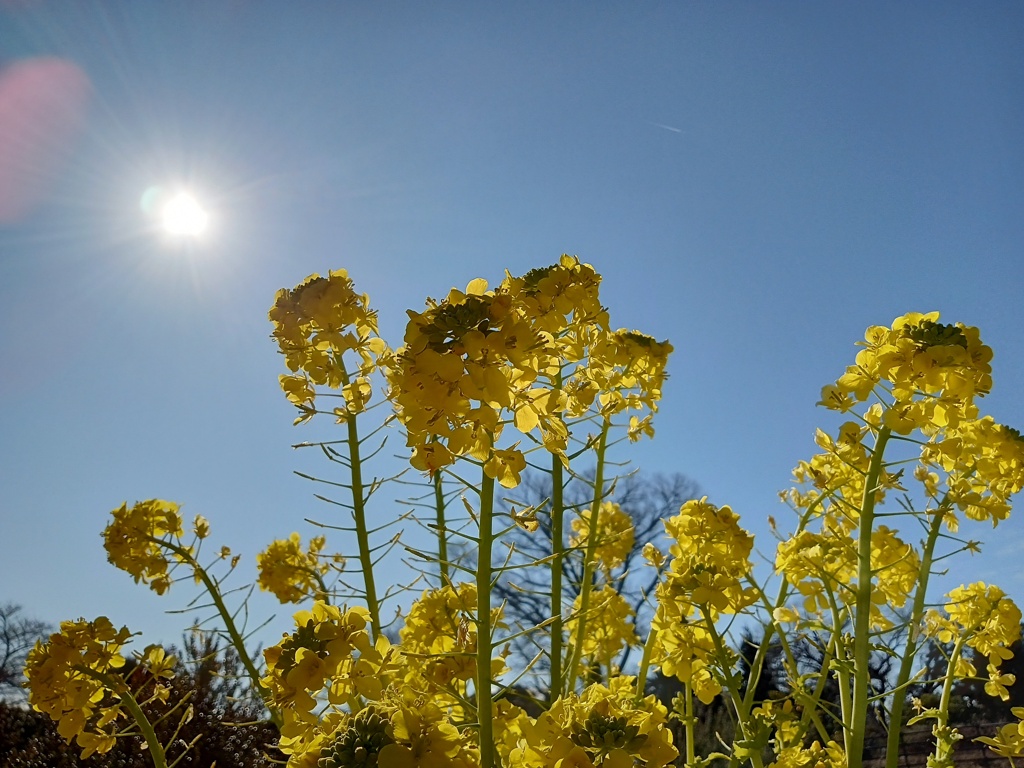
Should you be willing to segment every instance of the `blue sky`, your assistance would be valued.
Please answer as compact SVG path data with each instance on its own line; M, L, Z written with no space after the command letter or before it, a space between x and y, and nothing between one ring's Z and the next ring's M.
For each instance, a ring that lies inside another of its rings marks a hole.
M191 616L165 617L161 610L185 605L185 592L160 599L106 563L99 536L109 510L126 500L163 496L211 519L214 539L251 558L268 542L332 513L291 470L325 470L288 447L317 433L291 427L292 411L276 386L281 367L265 316L276 290L314 273L345 267L379 310L383 335L398 344L408 309L479 276L493 281L576 253L604 275L603 299L615 325L639 329L676 345L655 440L630 454L642 470L686 473L718 504L731 504L770 552L765 516L788 519L777 498L794 464L814 452L813 429L838 423L815 405L821 386L843 372L864 329L914 309L979 326L995 353L995 389L982 406L999 421L1024 427L1023 267L1024 212L1024 7L1017 3L332 3L195 2L0 3L0 65L47 55L75 63L92 85L81 131L37 205L0 227L0 597L47 621L104 614L157 640L174 641ZM164 242L138 208L147 186L191 186L212 212L211 235L189 249ZM975 528L987 554L958 562L955 582L990 578L1024 601L1024 578L1017 567L1024 525L1015 517L998 529ZM255 615L274 608L256 600Z

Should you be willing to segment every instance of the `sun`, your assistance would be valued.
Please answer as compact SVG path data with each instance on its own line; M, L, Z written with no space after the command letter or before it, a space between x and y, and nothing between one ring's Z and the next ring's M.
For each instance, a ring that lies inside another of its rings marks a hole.
M192 195L186 192L179 192L168 200L164 205L161 212L161 221L164 231L171 235L190 238L200 236L207 230L209 222L209 215Z

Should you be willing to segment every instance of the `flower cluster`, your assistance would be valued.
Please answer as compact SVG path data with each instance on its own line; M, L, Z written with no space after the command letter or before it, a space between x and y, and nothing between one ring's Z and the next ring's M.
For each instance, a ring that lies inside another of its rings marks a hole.
M635 531L632 517L615 502L604 502L599 506L598 525L599 532L595 544L595 557L608 577L613 570L622 566L634 546ZM585 509L570 523L574 534L570 539L570 545L582 549L586 549L591 535L591 523L593 515L591 509Z
M361 696L367 699L380 698L383 687L381 670L393 664L396 652L384 638L372 644L367 628L368 611L362 607L344 610L317 600L310 611L298 611L295 615L296 630L276 645L264 650L267 672L261 682L269 691L274 704L281 709L284 716L282 736L288 739L303 739L319 719L314 713L318 698L326 688L327 701L333 705L347 704Z
M803 531L778 544L775 567L804 597L803 608L810 614L826 612L834 605L852 605L856 598L858 567L858 545L846 526L830 515L824 518L822 532ZM893 626L892 620L882 608L902 608L912 593L920 574L920 558L914 548L901 540L891 528L880 526L871 533L871 567L878 580L872 582L871 625L885 630Z
M279 289L268 315L274 326L273 336L292 374L280 376L281 385L288 399L302 411L295 423L307 420L315 414L316 385L342 390L345 405L332 410L340 423L365 409L371 395L369 376L387 350L386 344L377 335L376 313L370 309L368 296L356 293L346 270L330 271L327 277L314 274L293 289ZM343 357L346 352L353 352L359 360L354 369L347 369Z
M507 487L515 487L526 461L518 449L494 450L502 429L501 410L510 407L518 395L530 389L545 339L511 312L510 297L487 290L485 281L475 280L463 292L453 289L442 302L431 302L424 313L411 312L403 347L397 351L394 365L388 370L392 400L408 435L409 446L413 448L412 466L433 473L455 461L456 456L469 456L486 463L486 472Z
M507 488L517 485L526 460L517 446L496 449L508 412L520 433L540 432L540 444L564 459L570 432L565 419L585 416L597 401L604 419L631 409L647 413L643 418L631 418L630 437L651 433L651 413L656 410L671 345L636 332L607 330L607 312L601 307L598 293L600 278L591 267L565 255L558 264L517 277L508 276L492 291L482 279L473 280L464 291L453 289L442 301L429 301L425 312L410 312L403 347L398 350L388 373L393 404L407 431L413 466L432 474L466 455L484 464L484 471Z
M989 746L999 756L1011 759L1024 756L1024 707L1012 707L1011 712L1019 722L1003 725L998 732L995 737L981 737L974 739Z
M590 594L590 609L595 617L587 625L586 635L582 640L581 655L584 659L602 664L605 668L613 671L613 660L626 648L641 645L634 626L635 612L626 599L611 585L606 584ZM577 637L579 621L569 621L570 642L573 646L581 640ZM572 612L577 613L581 607L581 597L577 595Z
M679 754L672 742L672 733L665 725L667 711L650 696L638 704L634 702L634 678L618 677L609 688L599 684L591 685L578 695L571 694L556 701L548 711L522 726L522 737L510 757L509 764L534 768L592 768L599 766L606 768L659 768L672 762Z
M608 328L608 312L601 306L599 294L601 276L588 264L581 263L578 258L563 255L557 264L532 270L521 277L514 277L507 273L502 285L502 290L511 297L520 315L531 320L535 327L556 341L562 357L571 363L584 360L586 337L594 328Z
M607 418L626 411L637 411L643 413L643 417L631 416L629 438L635 442L642 434L653 435L652 418L657 409L666 375L667 360L673 349L670 342L657 340L640 332L621 329L599 339L591 351L590 371L600 393L599 402L601 413Z
M411 685L436 692L446 690L457 681L465 682L476 678L477 631L474 618L477 610L477 589L475 584L467 582L455 586L447 585L435 590L424 591L420 598L411 606L400 631L402 651L418 660L406 670L406 681ZM502 659L492 659L491 677L501 674L505 668ZM500 620L500 610L492 611L492 626Z
M951 430L940 439L933 440L921 449L920 479L932 482L935 494L945 490L949 502L957 507L967 518L978 521L991 520L994 526L1008 517L1011 508L1010 497L1024 488L1024 441L1018 431L996 423L988 416L978 419L961 422L955 430ZM951 514L947 519L955 529L956 519ZM935 473L934 468L943 471L944 478Z
M863 350L856 356L856 364L847 368L846 373L822 391L822 404L837 410L848 410L857 402L863 402L873 393L886 393L892 398L884 417L884 424L898 434L908 434L915 429L931 429L957 425L960 420L974 418L977 412L972 399L990 392L992 350L980 341L978 329L960 324L951 325L939 323L939 312L909 313L896 319L890 328L875 325L867 330Z
M1009 647L1021 637L1022 613L1012 600L998 587L978 582L970 585L957 587L947 595L949 602L944 606L947 616L942 616L937 610L930 610L925 616L925 632L944 643L959 640L988 658L989 679L985 687L986 692L1005 700L1009 697L1005 686L1013 684L1014 675L999 675L999 667L1003 661L1013 657ZM977 673L970 662L963 660L960 669L955 671L958 677L972 677Z
M182 521L177 503L154 499L136 503L129 509L126 503L112 512L113 519L102 532L109 562L132 575L137 583L141 581L159 594L166 592L171 583L169 568L181 560L181 554L174 554L167 544L171 544L185 551L189 548L180 547L179 539L183 534ZM209 527L197 517L196 534L205 536Z
M665 580L659 587L659 608L676 612L683 618L688 617L697 609L706 608L712 618L719 613L736 613L754 601L754 594L744 583L751 571L750 555L753 545L753 536L738 525L739 517L728 506L716 507L705 498L685 502L678 514L663 523L673 542L670 548L671 559Z
M479 763L478 753L468 736L468 732L460 732L440 707L430 700L418 696L410 690L389 689L378 701L350 712L333 710L301 736L282 741L280 747L289 757L288 768L414 768L427 765L433 768L472 768Z
M768 768L845 768L848 764L847 757L841 745L833 741L829 741L822 745L820 741L816 740L807 747L796 745L784 749L779 752L775 761L769 764Z
M731 665L731 659L718 659L719 649L716 644L714 622L719 615L737 613L753 602L756 596L751 588L743 585L752 570L749 558L754 538L738 525L738 516L728 506L716 507L704 498L684 503L679 514L663 523L673 542L670 548L671 560L656 593L658 603L653 625L657 640L655 662L666 676L673 676L690 685L703 702L708 703L723 689L715 671L723 664Z
M308 550L302 549L301 538L297 532L293 532L287 540L275 540L262 552L257 555L258 576L257 582L261 590L272 592L281 603L297 603L309 596L320 596L324 590L322 576L327 573L330 567L326 562L321 562L320 554L327 542L323 536L310 538Z
M50 716L57 724L58 733L68 741L75 739L83 751L83 760L95 752L104 753L113 748L117 733L124 728L124 700L132 694L121 673L127 660L121 651L133 635L126 627L116 630L108 618L100 617L93 621L78 620L62 622L59 632L51 635L46 642L39 641L28 656L25 669L29 690L29 701L33 708ZM150 646L136 660L152 679L172 678L175 659L158 646ZM158 683L152 697L166 699L169 691Z

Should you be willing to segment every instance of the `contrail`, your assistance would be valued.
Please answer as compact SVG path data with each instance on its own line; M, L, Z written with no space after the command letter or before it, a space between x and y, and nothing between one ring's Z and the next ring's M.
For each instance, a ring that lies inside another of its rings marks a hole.
M672 126L664 124L651 122L651 124L657 127L673 132L680 133L685 133L682 129Z

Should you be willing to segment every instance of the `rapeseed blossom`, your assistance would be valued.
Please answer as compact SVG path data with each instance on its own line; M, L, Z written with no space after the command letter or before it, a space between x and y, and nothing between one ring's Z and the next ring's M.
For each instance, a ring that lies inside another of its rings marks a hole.
M465 683L476 678L477 632L474 619L477 608L477 586L473 583L465 582L454 586L449 585L433 590L424 591L419 599L410 607L400 634L402 651L418 661L406 667L406 682L443 695L444 690L457 681ZM491 676L500 675L505 666L501 659L492 659ZM492 626L500 621L500 609L492 612Z
M324 590L322 578L330 569L329 563L321 562L320 554L327 542L323 536L310 538L308 549L303 550L299 533L293 532L287 540L276 540L257 556L258 573L257 582L261 590L271 592L283 603L297 603L306 597L320 595Z
M599 530L595 547L595 556L606 575L609 579L611 572L625 563L627 557L634 547L635 533L632 517L616 502L602 502L598 519ZM570 540L570 546L586 550L591 531L592 512L590 508L582 510L571 522L571 527L574 533Z
M279 290L268 316L275 327L272 335L293 374L280 376L281 386L289 400L302 411L295 423L306 421L316 413L316 385L341 391L344 405L332 409L340 424L366 409L372 390L369 378L387 352L387 346L377 334L377 313L370 308L368 296L355 293L353 282L345 270L330 271L327 277L313 274L295 288ZM355 363L349 367L344 358L349 351L355 355Z
M106 616L92 620L62 621L59 633L54 633L45 641L38 641L28 656L25 669L29 690L29 702L34 709L46 714L57 723L58 733L67 741L75 740L82 749L83 760L94 753L104 753L113 748L117 735L125 726L126 711L125 700L133 695L122 674L127 661L122 651L133 635L126 626L117 630ZM158 646L149 646L135 661L148 672L148 679L158 680L172 677L175 659ZM166 690L157 685L156 697Z
M586 635L582 640L581 654L584 659L602 664L609 674L616 674L612 661L626 648L641 645L634 625L635 611L626 599L608 583L591 593L590 602L590 610L593 614L593 620L588 623ZM575 644L581 641L577 636L578 621L569 621L570 643ZM573 606L574 614L580 610L580 598L578 595Z
M163 594L170 586L169 568L181 560L181 555L172 553L163 543L169 540L176 545L183 534L182 521L177 503L153 499L136 503L129 509L126 503L112 512L113 519L102 532L109 561L117 567L131 574L137 583L147 583L157 594ZM203 526L196 531L208 532L208 526Z
M668 764L679 755L673 744L671 731L665 727L666 718L665 709L646 699L638 705L634 702L632 678L620 678L621 684L610 688L600 684L591 685L580 694L570 694L557 700L532 723L524 724L519 746L511 752L510 765L534 768L566 768L570 766L616 768L631 768L636 765L645 768L659 768Z

